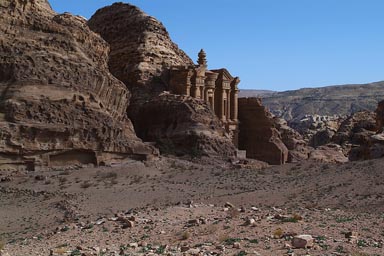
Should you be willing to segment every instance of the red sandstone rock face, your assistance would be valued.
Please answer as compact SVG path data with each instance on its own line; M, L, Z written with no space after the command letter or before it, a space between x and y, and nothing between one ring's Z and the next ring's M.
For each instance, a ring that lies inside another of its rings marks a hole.
M164 151L179 154L189 153L193 155L197 152L224 155L234 155L234 146L223 131L222 126L214 114L203 101L194 100L190 98L182 98L172 95L158 97L163 91L169 89L165 79L171 66L194 65L192 60L172 42L164 26L154 18L146 14L136 7L128 4L116 3L96 11L88 23L90 28L101 35L111 46L109 65L111 71L114 75L125 83L132 93L131 103L128 110L129 115L135 125L135 129L140 137L147 141L156 141Z
M277 129L280 133L282 141L289 151L288 152L288 162L298 162L307 159L311 150L308 146L308 143L304 140L302 135L295 130L288 126L286 121L283 119L274 117L274 122Z
M337 132L332 138L332 142L333 142L342 146L344 153L348 154L352 147L356 147L361 145L365 145L369 144L370 136L376 134L376 118L373 112L364 111L362 112L358 112L350 116L345 120L341 123L340 127Z
M262 106L260 99L254 98L239 98L239 131L240 129L239 138L239 149L247 151L247 157L264 161L270 164L284 164L288 159L288 150L282 141L279 131L275 127L274 121L271 113Z
M342 147L339 145L331 143L324 145L318 147L314 150L311 151L309 155L309 159L321 162L336 163L343 163L348 162L348 159L343 152Z
M22 161L27 158L31 161L47 164L58 158L58 164L65 164L66 160L76 162L86 162L90 159L94 162L105 161L103 153L144 154L156 153L154 149L143 144L135 135L132 125L126 115L130 95L123 83L118 80L109 73L107 63L109 49L107 43L100 37L89 29L84 18L67 14L58 15L52 11L48 2L44 0L27 1L5 0L0 2L0 53L0 161Z
M346 127L349 128L352 122L353 127L352 132L349 132L349 142L352 146L349 153L349 160L365 160L370 159L379 158L384 156L384 144L383 123L383 119L384 101L379 103L375 113L367 112L361 112L354 115L350 117L354 122L346 120ZM346 138L348 133L344 132L342 138Z
M376 112L376 128L378 132L383 132L384 124L384 100L380 102L379 101L378 106L375 112Z
M234 156L236 150L232 143L230 138L226 136L221 123L209 107L200 100L187 96L179 96L171 94L163 94L144 104L140 110L140 119L137 124L138 135L146 141L155 141L163 153L170 153L178 155L190 154L195 155L209 155Z
M94 31L98 33L110 44L111 48L110 59L109 64L111 72L131 89L134 87L157 84L162 81L153 81L153 77L158 77L162 74L164 70L176 65L193 65L193 61L171 41L169 34L163 24L131 4L117 3L99 10L92 16L88 23L89 27Z
M99 34L110 44L111 50L109 60L109 67L112 74L125 83L132 94L131 103L127 113L135 125L136 121L140 119L138 115L141 105L151 98L156 96L165 90L168 90L168 86L161 77L167 69L175 65L193 65L193 61L181 50L172 42L168 33L164 26L154 18L145 13L133 5L121 3L114 3L116 4L99 9L91 18L88 22L89 27L94 31Z

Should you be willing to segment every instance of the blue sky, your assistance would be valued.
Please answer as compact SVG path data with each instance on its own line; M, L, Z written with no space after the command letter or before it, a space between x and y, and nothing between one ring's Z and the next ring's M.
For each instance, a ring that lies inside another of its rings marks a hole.
M316 87L339 84L362 83L384 80L384 0L209 0L132 0L128 2L134 4L150 15L155 17L165 25L173 40L196 62L198 50L204 48L207 54L208 66L212 69L225 67L235 76L239 76L241 80L240 88L245 89L289 90L306 87ZM66 11L89 18L99 8L111 4L116 1L100 0L51 0L50 2L54 10L61 13Z

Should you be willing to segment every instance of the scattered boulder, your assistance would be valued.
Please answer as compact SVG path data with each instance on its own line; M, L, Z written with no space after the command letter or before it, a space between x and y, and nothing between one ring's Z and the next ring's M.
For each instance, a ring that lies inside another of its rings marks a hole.
M180 248L181 252L186 252L190 250L190 247L188 246L181 246Z
M350 243L354 243L357 242L359 234L358 236L358 233L355 231L350 231L345 233L345 238L347 238Z
M242 248L241 247L241 244L239 242L235 242L234 244L233 242L233 248L238 249Z
M293 247L298 249L301 248L309 248L313 246L314 244L314 238L310 235L296 235L292 240L292 245Z
M254 218L247 218L244 224L246 226L255 226L256 224L256 222Z
M231 208L235 208L235 207L232 203L228 202L226 202L224 206L224 207Z

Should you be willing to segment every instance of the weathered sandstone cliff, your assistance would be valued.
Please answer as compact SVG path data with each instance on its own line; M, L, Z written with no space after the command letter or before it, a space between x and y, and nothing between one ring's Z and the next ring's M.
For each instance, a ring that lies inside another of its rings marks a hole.
M376 114L376 128L378 132L383 132L384 124L384 100L379 102L377 108L375 112Z
M139 136L146 141L154 141L165 151L183 154L188 153L194 155L198 149L202 153L212 152L212 154L227 155L233 155L234 149L233 143L227 138L225 133L218 132L221 123L204 101L198 101L187 98L182 99L172 95L158 97L162 92L170 89L167 83L170 66L194 66L193 62L171 39L166 29L161 23L138 8L129 4L117 3L97 11L88 22L89 28L98 33L110 44L111 50L109 61L109 67L112 73L124 83L132 93L131 103L128 109L128 113ZM211 129L211 123L214 123L215 131Z
M346 132L341 133L342 136L336 137L339 139L345 139L343 140L349 139L350 150L349 155L349 160L363 160L379 158L384 156L384 144L383 121L383 117L384 101L380 101L375 112L363 112L357 113L351 117L354 122L346 120ZM347 129L351 126L353 127L351 132ZM349 137L346 135L350 135Z
M25 1L9 0L1 0L0 5L0 155L0 163L22 164L26 162L49 165L73 163L98 163L108 161L115 157L123 158L129 155L147 155L157 152L152 148L142 143L135 135L132 124L126 116L130 95L124 84L109 73L107 64L109 48L107 43L99 36L90 30L83 18L66 13L57 16L46 0L29 0Z
M311 149L308 146L308 142L304 140L303 136L298 132L292 128L288 126L287 122L284 119L275 117L274 121L276 128L280 133L282 141L288 150L288 162L298 162L306 159L309 157L309 153Z
M137 124L137 132L140 137L147 141L156 141L163 153L170 153L178 155L191 154L196 156L203 155L209 156L218 154L224 156L233 156L236 150L221 123L210 109L202 100L193 98L189 96L182 96L165 93L145 103L140 109L139 117L141 117Z
M239 98L239 131L240 129L239 138L239 149L246 150L246 154L248 158L252 158L264 161L270 164L284 164L288 159L288 150L282 141L279 131L276 129L272 114L261 104L261 100L257 98Z
M111 49L109 65L112 73L129 87L133 87L150 85L154 78L160 76L165 68L168 68L174 65L193 65L192 61L176 44L172 42L166 29L161 22L145 13L135 6L128 4L120 3L116 3L98 10L89 21L88 24L92 30L98 33L111 45Z

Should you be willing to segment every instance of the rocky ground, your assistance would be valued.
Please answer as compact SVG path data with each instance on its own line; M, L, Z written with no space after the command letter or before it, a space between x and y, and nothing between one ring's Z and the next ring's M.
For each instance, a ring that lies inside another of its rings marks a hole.
M262 163L252 162L246 164L225 162L206 158L192 161L163 157L157 160L149 162L132 161L118 166L96 168L90 167L76 167L24 173L11 170L0 175L0 248L3 255L15 256L28 255L174 255L383 255L384 231L384 175L382 171L384 159L338 164L323 164L315 162L305 162L264 168ZM306 240L294 239L297 235L303 235Z

